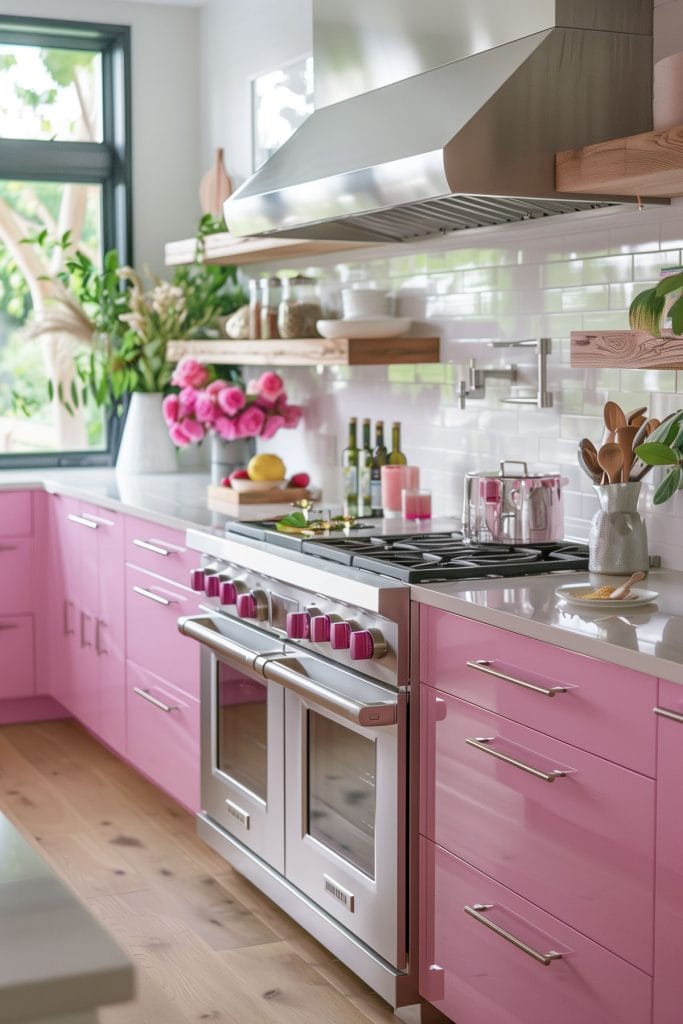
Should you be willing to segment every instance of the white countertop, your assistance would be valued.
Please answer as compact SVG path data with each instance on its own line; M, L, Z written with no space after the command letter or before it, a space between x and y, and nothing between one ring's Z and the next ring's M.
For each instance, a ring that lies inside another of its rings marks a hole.
M0 813L0 1022L26 1021L80 1013L107 1004L126 1001L134 995L134 976L131 962L106 931L62 883L37 853L26 843L6 817Z

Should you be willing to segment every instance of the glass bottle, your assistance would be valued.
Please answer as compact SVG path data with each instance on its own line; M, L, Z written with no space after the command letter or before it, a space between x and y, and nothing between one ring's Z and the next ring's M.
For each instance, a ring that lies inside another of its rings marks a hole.
M375 446L372 457L370 471L371 514L374 518L383 516L383 511L381 493L381 467L386 465L388 456L387 450L384 444L384 421L377 421L375 427Z
M372 451L370 440L371 423L370 419L362 419L362 445L358 454L358 516L368 517L372 515L371 493L371 473Z
M249 339L261 339L261 311L260 288L260 283L258 279L252 278L249 281L249 300L248 313Z
M348 516L358 516L358 463L357 430L357 419L354 417L349 420L348 446L342 452L343 514Z
M282 295L282 283L280 278L276 276L261 279L260 327L260 339L276 339L280 337L278 329L278 310Z
M284 280L282 295L278 311L278 325L280 337L289 339L314 337L318 336L316 324L323 317L315 279L301 274Z
M401 450L400 443L400 435L401 427L400 422L392 422L392 447L388 457L388 464L393 465L406 465L407 461L406 457Z

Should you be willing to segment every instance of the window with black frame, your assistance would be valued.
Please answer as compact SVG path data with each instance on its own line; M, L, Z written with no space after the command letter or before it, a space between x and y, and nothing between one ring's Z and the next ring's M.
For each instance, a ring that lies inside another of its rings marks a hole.
M69 256L79 249L99 266L106 250L117 249L122 263L130 262L131 220L129 114L129 31L127 27L0 16L0 464L109 463L116 423L91 396L81 395L76 406L68 398L78 381L74 376L75 357L83 358L92 340L70 322L66 308L48 330L35 330L35 326L50 319L53 283Z

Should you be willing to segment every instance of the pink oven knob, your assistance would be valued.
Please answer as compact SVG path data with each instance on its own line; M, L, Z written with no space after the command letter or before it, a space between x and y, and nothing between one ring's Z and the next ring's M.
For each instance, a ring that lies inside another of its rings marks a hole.
M287 613L286 624L286 630L288 638L297 640L309 638L310 631L311 617L308 612Z
M353 631L350 636L350 656L352 660L370 660L382 657L387 652L387 646L382 635L379 631L372 629Z
M265 618L267 613L267 602L266 595L260 591L253 591L241 594L238 594L236 600L236 608L237 614L240 618L261 620Z
M333 650L347 650L350 646L352 632L351 623L344 621L330 623L330 643Z
M310 628L310 639L315 643L326 643L330 642L332 620L330 616L324 614L315 616L311 619Z
M203 592L204 590L205 574L203 569L193 569L190 574L190 586L193 591Z
M218 598L221 605L236 605L238 593L236 585L232 582L227 580L221 580L219 584Z
M220 582L221 582L219 575L214 573L210 575L205 575L204 586L204 591L207 597L219 597Z

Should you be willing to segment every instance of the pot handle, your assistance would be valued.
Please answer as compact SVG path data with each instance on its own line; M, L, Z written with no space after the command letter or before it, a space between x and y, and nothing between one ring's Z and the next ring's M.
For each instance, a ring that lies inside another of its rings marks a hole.
M503 477L506 475L505 470L505 466L522 466L524 471L522 475L529 476L527 461L517 460L504 460L500 462L500 476Z

